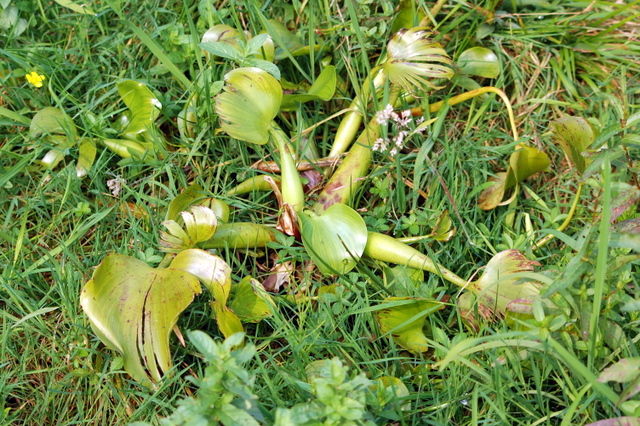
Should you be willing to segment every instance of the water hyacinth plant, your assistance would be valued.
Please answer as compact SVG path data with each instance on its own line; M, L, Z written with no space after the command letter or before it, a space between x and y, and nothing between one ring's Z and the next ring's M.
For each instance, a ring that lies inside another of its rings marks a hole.
M278 155L278 177L266 174L253 177L228 192L227 196L236 196L256 190L273 190L278 199L279 215L277 229L266 224L228 221L229 208L219 200L212 199L218 213L201 204L208 194L199 187L191 187L172 201L160 237L160 248L169 254L157 269L131 263L131 268L143 275L120 277L112 264L132 262L124 258L105 260L83 292L83 304L97 333L108 345L124 354L127 370L144 383L157 380L169 367L166 342L178 315L200 291L198 282L205 285L212 297L210 307L222 334L229 336L244 330L242 322L262 319L277 307L258 282L248 276L238 284L231 300L231 269L221 258L204 250L229 248L251 250L264 248L289 236L300 240L311 263L324 276L341 276L357 268L362 261L395 264L431 273L461 288L458 304L464 316L473 324L479 321L469 313L478 311L485 320L503 318L514 304L530 306L539 295L540 285L532 282L522 283L511 275L531 271L536 262L529 261L516 249L496 253L477 280L465 280L399 239L369 230L362 216L352 205L356 194L371 170L373 151L381 150L380 135L391 117L405 129L413 116L424 114L420 107L395 112L400 105L417 101L432 91L442 87L459 72L467 75L495 73L495 65L490 61L489 67L468 64L487 56L485 51L463 55L464 62L457 68L441 45L434 41L429 30L421 26L399 30L388 42L385 55L371 71L360 94L338 128L330 153L335 157L351 146L336 170L323 169L327 180L316 198L306 198L298 168L304 161L313 168L315 159L303 152L300 131L291 139L280 126L299 103L330 100L336 86L335 67L326 64L305 94L285 94L279 71L267 49L269 37L265 34L253 37L227 26L216 26L206 33L201 46L212 60L226 59L242 66L227 72L214 99L214 109L219 121L220 130L233 139L255 146L267 146ZM421 329L427 314L443 307L442 301L425 298L391 298L380 305L378 319L385 334L392 334L397 344L414 352L423 352L429 348ZM491 209L500 203L505 190L548 166L546 156L537 149L520 144L511 159L508 171L498 175L499 183L492 187ZM148 311L158 306L147 306L145 294L161 293L170 284L184 303L162 319L158 329L149 321L133 328L117 323L105 324L104 318L115 310L127 310L135 318L149 318ZM518 137L512 110L506 96L498 89L486 86L429 106L430 114L439 111L445 104L452 105L486 93L496 93L505 101L516 142ZM146 282L149 286L134 303L109 300L109 292L127 292L134 279ZM453 236L450 220L444 226L442 214L433 232L412 242L427 238L446 241ZM384 100L388 106L375 114L361 130L364 110ZM139 345L140 333L160 333L162 345L154 348L146 339ZM123 130L124 135L143 133L135 118ZM397 137L396 153L410 132L403 129ZM418 126L412 134L421 134L434 119ZM163 353L158 367L153 361L154 353ZM269 34L276 40L285 34L278 34ZM153 118L147 109L146 122ZM198 120L192 110L188 117ZM188 284L176 285L178 278ZM140 144L150 139L138 138Z

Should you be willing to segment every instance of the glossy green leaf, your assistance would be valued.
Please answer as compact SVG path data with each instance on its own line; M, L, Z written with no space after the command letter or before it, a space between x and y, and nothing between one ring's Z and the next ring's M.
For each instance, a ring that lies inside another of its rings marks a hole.
M599 133L587 120L581 117L566 117L553 121L550 125L554 137L565 153L573 166L577 168L580 173L584 173L591 160L582 155L595 140Z
M417 353L426 352L429 348L428 341L423 331L423 327L425 322L426 317L443 306L442 302L430 299L418 298L410 298L390 297L385 299L381 306L383 308L376 313L376 318L380 326L380 330L383 335L390 335L398 345L406 349L411 352Z
M46 107L36 113L36 114L32 119L30 124L29 135L32 138L36 138L42 135L53 135L51 134L65 135L70 138L74 143L77 136L77 129L71 118L65 113L57 108L51 107Z
M233 295L233 299L228 306L242 321L251 322L258 322L262 319L271 315L273 310L274 304L273 300L258 281L249 276L247 276L240 281L235 287L235 291Z
M145 84L136 81L128 80L117 84L118 91L123 101L131 113L129 123L122 133L124 138L135 138L136 136L152 130L153 124L160 113L162 105L157 98Z
M213 301L209 304L212 308L214 316L220 330L226 338L227 338L237 333L245 332L240 320L234 312L233 312L227 307L217 301Z
M432 33L425 28L417 27L407 30L402 29L392 37L387 46L387 60L384 65L384 70L391 82L400 86L408 93L412 93L418 90L422 90L426 87L431 88L437 88L430 80L439 79L450 79L454 74L453 70L448 66L452 62L443 48L437 43L430 39Z
M287 94L283 96L281 108L287 110L296 107L298 103L302 103L317 100L327 101L331 99L335 92L337 81L335 67L332 65L325 67L314 83L309 89L307 93Z
M225 74L225 82L224 91L215 97L215 111L219 116L222 129L234 138L251 143L260 144L266 144L269 139L269 131L273 126L272 122L279 110L282 99L282 89L279 82L267 72L258 68L239 68Z
M550 161L547 154L537 148L520 145L519 149L511 155L507 172L503 172L497 173L495 177L491 177L488 181L493 183L480 194L478 203L480 208L486 210L490 210L501 204L505 191L527 178L539 172L546 170L550 166Z
M491 50L479 46L468 49L461 53L457 60L457 64L462 74L471 75L487 78L497 78L502 70L497 56Z
M258 248L264 248L269 243L276 241L276 236L279 232L272 228L260 224L252 223L234 222L236 223L227 223L219 225L213 237L209 240L201 244L201 248L214 249L228 248L237 249L245 249L252 250Z
M212 294L215 300L223 305L226 304L231 288L231 270L228 264L222 259L203 250L197 249L189 249L178 253L171 263L170 268L187 272L199 279L207 288Z
M79 146L79 154L77 163L76 168L76 173L79 178L86 176L90 170L95 160L97 149L94 140L87 138L81 138Z
M349 206L342 204L335 204L330 207L320 216L312 215L302 212L299 216L302 225L301 234L303 243L307 252L322 273L328 275L343 274L353 269L361 257L367 242L368 232L364 221L360 215Z
M200 284L194 276L184 271L172 269L153 269L140 260L117 254L109 254L94 272L92 279L86 283L80 298L80 304L88 317L95 333L104 344L123 355L125 369L134 379L147 386L161 378L161 371L166 373L171 367L171 357L169 347L170 334L180 314L193 300L195 295L201 292Z

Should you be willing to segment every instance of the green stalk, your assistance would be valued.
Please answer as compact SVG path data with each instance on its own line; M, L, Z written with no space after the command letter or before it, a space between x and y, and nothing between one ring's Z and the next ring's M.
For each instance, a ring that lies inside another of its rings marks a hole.
M469 283L454 273L443 267L433 262L430 258L419 251L387 235L373 232L369 232L367 243L365 247L364 254L376 260L407 266L413 268L422 270L433 273L450 282L462 288L466 288Z
M358 132L363 119L363 115L361 111L365 110L371 95L371 84L374 89L382 86L386 80L386 73L380 72L380 66L376 66L371 72L362 85L362 90L360 94L356 96L348 108L349 112L345 114L336 132L332 148L328 157L335 157L339 156L346 151ZM372 83L371 76L375 76Z
M561 232L565 230L571 221L574 215L576 210L579 203L581 192L583 187L583 183L579 183L574 199L567 216L564 221L557 229L557 231ZM533 248L534 251L544 246L550 242L555 236L554 234L548 234L537 242Z
M505 93L499 89L490 86L488 87L484 87L457 95L444 101L442 101L429 105L429 111L432 113L439 111L445 104L452 106L486 93L493 93L498 95L502 99L506 106L513 135L515 141L519 140L519 137L516 125L513 111L509 100ZM411 108L412 116L419 116L423 115L423 110L421 107Z
M217 227L214 236L207 241L199 245L200 248L207 249L220 249L228 247L242 249L249 249L264 248L270 242L276 241L276 236L280 232L274 229L254 223L235 222L222 224Z
M361 184L368 171L371 164L372 154L372 147L380 132L380 126L374 117L370 121L366 128L360 135L342 162L320 194L313 209L318 214L320 214L332 205L338 203L347 203ZM397 102L399 95L400 88L392 87L390 95L389 104L393 105Z
M285 133L279 127L275 126L270 131L271 138L276 142L280 154L281 170L281 187L283 202L292 206L296 212L302 211L304 204L304 194L302 185L296 165L292 155L290 142Z

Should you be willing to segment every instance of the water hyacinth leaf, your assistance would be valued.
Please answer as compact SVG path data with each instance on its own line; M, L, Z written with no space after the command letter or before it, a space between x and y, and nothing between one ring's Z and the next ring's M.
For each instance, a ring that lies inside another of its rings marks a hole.
M122 132L123 137L130 139L136 139L137 135L143 134L152 130L153 124L159 115L162 104L146 85L137 81L127 80L117 84L118 91L123 101L130 112L129 124Z
M69 153L69 149L75 145L75 141L64 136L58 135L51 135L46 137L45 141L56 145L47 152L40 162L43 166L49 169L53 169Z
M485 268L482 275L478 280L471 282L467 288L476 298L466 296L462 299L462 310L469 309L469 303L478 304L478 309L481 315L487 319L494 317L503 318L512 303L517 311L522 306L529 303L540 295L541 284L513 275L520 273L533 271L535 266L540 266L538 262L529 260L516 249L508 249L500 252L492 257Z
M240 320L235 313L218 301L212 301L210 304L219 329L227 339L234 334L244 332L244 329Z
M622 416L620 417L612 418L601 420L584 425L586 426L640 426L640 417Z
M296 107L298 103L302 103L317 100L327 101L331 99L335 92L337 81L335 67L332 65L325 67L314 83L306 93L294 94L287 94L283 96L281 109L286 110Z
M384 407L388 404L403 398L409 397L410 393L403 381L396 377L392 376L383 376L374 380L374 384L369 387L369 389L372 393L372 395L375 399L378 407ZM404 411L411 409L411 402L407 402L399 408Z
M119 156L126 159L132 157L142 159L150 152L152 148L151 144L143 142L124 139L112 139L102 139L101 142L110 150Z
M202 282L212 294L215 300L225 305L229 295L231 286L231 270L227 263L222 259L203 250L197 249L190 249L179 252L171 263L170 268L187 272L194 276Z
M180 137L184 139L190 138L194 138L196 136L195 131L197 120L197 96L193 94L186 103L182 110L178 115L177 120L177 126L180 133Z
M449 79L455 74L450 66L451 61L444 49L437 43L430 39L432 33L425 28L418 27L407 30L401 30L392 37L387 46L387 60L384 65L384 70L391 82L400 86L409 94L426 87L437 88L430 80L437 79Z
M509 166L506 172L497 173L495 177L488 178L492 185L487 188L480 194L478 203L480 208L486 210L490 210L501 204L506 190L517 185L525 179L539 172L546 170L550 166L550 161L546 153L536 148L520 145L520 148L510 156Z
M423 328L426 317L443 306L442 302L430 299L418 298L410 298L390 297L385 299L380 307L382 308L376 314L376 318L380 326L380 330L383 335L390 334L397 344L411 352L416 353L426 352L429 348L428 341L423 331Z
M497 56L490 50L486 48L477 46L466 50L460 54L456 63L462 74L482 77L487 78L497 78L502 70Z
M611 213L610 220L612 224L615 221L626 211L637 204L638 200L640 200L640 189L632 185L626 184L625 186L611 202ZM620 185L624 185L621 182Z
M29 134L30 138L36 138L42 135L51 135L55 134L68 136L74 143L77 136L77 129L71 118L65 113L59 109L54 107L46 107L39 111L38 111L31 121L30 125Z
M584 173L591 160L582 155L594 141L599 133L587 120L581 117L565 117L551 122L551 129L554 137L565 153L573 166L577 168L580 173Z
M198 201L203 200L208 196L201 186L197 184L192 184L170 202L165 219L166 220L174 220L178 218L180 212L185 211L192 205L198 203Z
M283 24L276 20L271 19L266 21L266 30L277 45L275 48L275 59L280 60L286 58L288 52L293 56L305 55L309 53L309 47L304 45L299 38L288 30Z
M86 176L89 171L94 163L97 151L95 141L91 139L87 138L81 138L79 145L79 153L78 160L76 166L76 175L80 178Z
M263 145L269 141L269 131L273 126L272 122L279 110L282 99L282 89L279 82L271 75L265 71L254 67L249 68L239 68L231 71L225 75L225 85L222 92L215 97L215 111L219 116L222 129L234 138L247 142Z
M455 236L457 230L456 227L452 226L452 222L448 210L444 210L439 216L433 229L431 233L431 237L435 240L441 242L446 242L450 240Z
M69 0L56 0L54 1L64 7L66 7L80 14L97 15L90 7L85 4L77 4Z
M364 251L368 236L366 225L362 217L350 207L343 204L334 204L321 215L311 215L303 212L299 216L302 225L301 234L303 243L307 252L322 273L326 275L343 274L353 269Z
M248 275L240 281L235 287L235 291L233 295L233 300L229 303L229 307L236 315L240 320L248 322L258 322L264 318L271 315L274 302L264 288L258 281Z
M201 248L212 249L230 248L235 249L246 249L250 250L258 248L264 248L269 243L276 241L276 236L279 232L273 228L254 223L246 222L236 222L234 223L227 223L219 225L213 237L209 240L201 244Z
M599 382L605 383L609 381L620 383L631 383L627 388L626 387L620 397L621 400L627 400L640 393L640 358L636 357L634 358L625 358L606 368L602 371L597 380Z
M161 372L167 372L171 367L171 359L169 347L170 334L180 314L202 290L196 277L184 271L172 269L154 269L137 259L117 254L110 254L105 258L94 272L93 277L85 286L80 297L80 304L87 315L95 333L106 346L122 354L126 371L136 380L147 386L161 379Z
M210 209L201 205L192 205L188 211L179 212L184 223L184 228L175 221L171 220L167 220L163 221L163 225L167 228L168 232L160 231L161 238L160 243L161 249L166 252L172 252L177 253L183 250L195 247L197 243L204 242L212 238L216 231L217 227L217 219L215 213Z

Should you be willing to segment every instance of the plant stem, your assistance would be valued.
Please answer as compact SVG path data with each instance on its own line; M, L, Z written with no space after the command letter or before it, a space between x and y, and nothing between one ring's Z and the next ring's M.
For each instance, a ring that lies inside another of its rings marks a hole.
M371 163L372 153L371 149L380 132L380 126L374 117L370 121L366 128L360 135L342 162L320 194L314 206L313 210L318 214L320 214L332 205L336 203L347 203L360 185L362 181L367 174ZM389 104L395 105L398 100L400 92L399 88L392 86L389 98Z
M509 100L505 93L499 89L490 86L488 87L484 87L457 95L444 101L437 102L429 106L429 112L433 113L439 111L445 103L450 106L463 102L486 93L494 93L501 97L507 109L514 139L517 141L519 137L512 108ZM423 109L420 107L416 107L411 109L413 116L419 116L423 115Z
M281 183L283 202L292 206L296 212L302 211L304 204L304 194L302 185L296 165L292 155L290 141L284 132L279 127L275 126L270 132L271 137L276 143L280 154L281 170Z
M579 202L582 189L584 184L583 183L579 183L574 199L567 216L564 221L557 229L557 231L561 232L565 230L571 221L574 215L577 208ZM548 234L537 242L533 248L534 251L544 246L550 242L555 236L554 234Z
M462 288L467 287L468 282L449 270L433 262L429 257L417 250L387 235L373 232L369 232L367 243L365 247L364 254L376 260L385 262L398 264L433 273L450 282Z
M372 85L374 90L383 85L386 79L386 74L380 71L380 67L378 66L372 70L363 83L361 92L353 100L348 109L350 110L342 120L336 132L332 148L328 157L337 157L346 151L358 132L364 116L363 113L366 109L372 90ZM371 82L373 76L375 76Z

